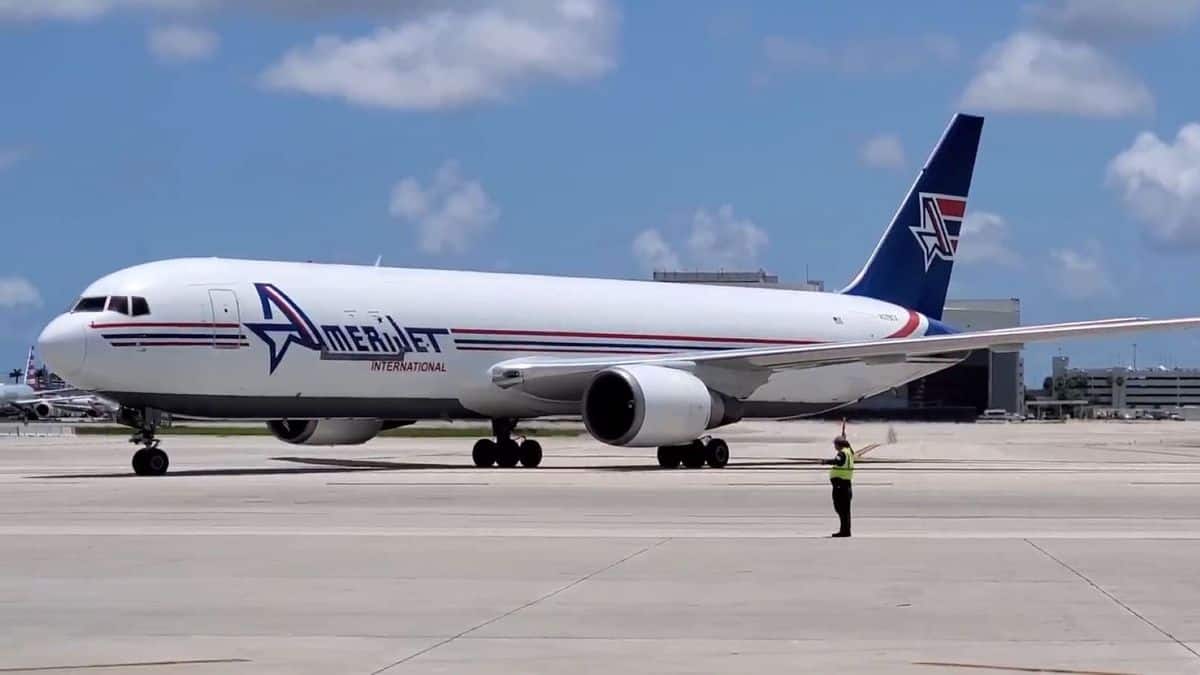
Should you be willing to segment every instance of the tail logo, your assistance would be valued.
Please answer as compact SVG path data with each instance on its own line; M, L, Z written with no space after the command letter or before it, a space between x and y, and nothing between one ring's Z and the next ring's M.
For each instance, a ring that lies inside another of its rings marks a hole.
M918 201L920 212L919 225L909 227L924 252L925 270L929 270L935 259L953 261L957 248L962 223L965 212L966 202L965 198L949 195L920 193Z

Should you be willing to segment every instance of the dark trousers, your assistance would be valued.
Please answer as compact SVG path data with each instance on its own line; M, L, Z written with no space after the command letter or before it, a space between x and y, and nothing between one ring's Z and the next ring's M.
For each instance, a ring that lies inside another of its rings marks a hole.
M840 534L851 534L851 515L852 485L851 481L831 477L833 506L840 520Z

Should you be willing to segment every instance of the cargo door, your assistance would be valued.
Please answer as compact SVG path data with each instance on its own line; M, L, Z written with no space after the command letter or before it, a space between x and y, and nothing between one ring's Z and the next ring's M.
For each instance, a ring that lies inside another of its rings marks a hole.
M209 289L210 307L210 322L213 347L219 349L237 349L249 345L242 331L239 308L236 294L233 290L225 289Z

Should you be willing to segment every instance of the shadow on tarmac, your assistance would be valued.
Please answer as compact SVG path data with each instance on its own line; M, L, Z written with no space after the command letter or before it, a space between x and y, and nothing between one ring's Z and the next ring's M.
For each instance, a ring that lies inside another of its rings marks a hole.
M214 476L328 474L385 471L462 470L495 471L499 469L479 469L470 463L454 464L447 463L405 462L359 459L287 456L270 458L275 461L305 465L293 467L198 469L171 471L157 478ZM729 464L722 471L755 470L791 471L800 468L824 468L819 458L781 458L761 461L743 461ZM537 467L536 471L555 471L560 470L626 473L667 471L652 462L622 465L546 466ZM133 478L142 478L131 472L116 473L64 474L27 476L31 479ZM924 460L878 460L871 463L877 466L892 466L905 463L918 463ZM693 470L681 468L673 471L686 473ZM509 471L523 470L518 467Z

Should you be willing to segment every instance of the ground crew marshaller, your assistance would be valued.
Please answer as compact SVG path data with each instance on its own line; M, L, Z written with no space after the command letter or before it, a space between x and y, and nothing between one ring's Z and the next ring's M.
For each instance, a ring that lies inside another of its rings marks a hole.
M834 507L840 521L840 529L831 537L851 537L851 515L852 485L854 470L855 452L844 436L839 436L832 441L836 452L836 458L822 462L831 466L830 473L830 479L832 487L832 499Z

